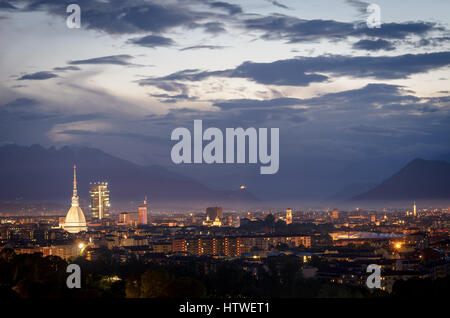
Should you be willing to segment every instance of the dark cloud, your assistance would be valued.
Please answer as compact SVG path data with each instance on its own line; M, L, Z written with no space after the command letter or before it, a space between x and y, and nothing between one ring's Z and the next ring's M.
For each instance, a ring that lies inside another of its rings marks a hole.
M275 6L281 8L286 9L290 9L289 7L275 0L266 0Z
M272 14L274 15L247 19L243 21L246 29L264 31L262 38L268 40L278 40L282 39L286 40L290 43L294 43L310 41L316 41L322 39L338 40L347 38L353 36L358 37L367 36L392 39L405 39L407 36L414 35L422 36L431 31L444 31L445 29L434 23L424 22L385 23L379 28L368 28L365 22L357 25L347 22L340 22L332 20L323 20L319 19L311 20L307 20L279 14Z
M10 11L17 10L17 7L16 7L9 2L7 1L0 1L0 11L7 10L5 11Z
M350 35L357 36L367 36L383 38L392 39L404 39L411 35L424 36L432 31L445 31L445 29L435 23L418 21L420 22L389 23L383 23L380 28L368 28L365 23L360 24Z
M68 66L64 67L57 67L53 68L53 70L59 72L72 71L76 71L81 70L81 68L74 66Z
M186 94L188 93L188 89L187 85L173 81L169 81L152 78L146 78L148 79L139 80L138 82L140 86L153 86L165 91L170 92L176 92L182 94Z
M155 35L150 35L142 37L131 39L127 41L129 43L145 47L153 48L158 47L166 47L170 46L175 45L175 42L171 39L166 37Z
M22 98L18 98L8 103L2 105L2 107L12 110L14 110L22 108L28 108L38 104L38 102L37 100L24 97L20 97Z
M17 80L45 80L53 78L58 77L58 75L51 72L45 71L40 71L42 72L31 73L33 74L27 74L22 76Z
M195 45L197 46L192 46L183 48L178 51L196 50L201 49L206 49L213 50L226 48L226 46L208 45Z
M53 118L56 115L52 114L47 114L39 111L36 107L40 104L38 100L26 97L19 97L12 101L2 105L0 105L0 117L1 119L0 124L4 124L5 122L17 124L18 121L34 121Z
M353 44L353 48L355 49L366 50L371 51L386 50L390 51L395 49L394 45L390 42L386 40L381 39L373 40L363 39Z
M89 29L93 29L115 34L119 34L149 32L160 33L179 26L188 26L209 17L207 13L196 12L189 9L189 7L180 3L175 4L162 2L158 3L141 0L118 0L102 1L80 0L76 2L82 9L82 26ZM74 2L70 0L27 0L28 5L25 10L35 11L36 10L44 10L58 16L66 17L66 6Z
M208 3L209 6L213 8L218 8L226 10L231 15L233 15L238 14L243 12L242 8L238 5L232 4L225 2L215 1L217 2L212 2Z
M291 43L316 40L322 38L342 38L348 36L353 30L353 24L341 22L337 22L332 20L304 20L280 14L274 14L274 15L243 20L245 27L250 30L257 30L265 32L262 37L267 40L277 40L284 39Z
M431 37L423 38L418 41L414 42L410 42L416 47L426 47L424 46L438 47L445 43L450 41L450 37L448 36L443 36L439 37Z
M159 101L166 103L175 103L179 101L180 100L196 100L196 97L192 97L186 94L179 94L175 95L165 94L149 94L149 96L162 99Z
M362 88L327 94L317 97L302 100L302 105L310 106L314 109L329 110L341 110L346 111L354 109L358 110L381 109L393 104L411 104L420 103L421 99L413 95L402 87L397 85L381 84L368 84Z
M213 34L217 34L226 32L226 30L223 23L219 22L209 22L201 25L203 27L205 32Z
M246 78L261 84L297 86L307 86L311 83L316 82L324 82L329 78L325 75L314 73L309 73L314 71L308 69L309 62L305 60L302 63L301 59L278 61L270 63L263 63L245 62L239 66L230 73L229 77Z
M327 55L315 57L301 57L265 63L245 62L234 69L219 71L203 71L195 69L184 70L159 78L150 78L153 82L158 80L171 81L199 81L209 77L246 78L257 83L271 85L298 86L307 86L311 83L328 81L328 76L323 74L331 74L335 76L348 76L354 78L397 79L407 78L413 74L422 73L450 65L450 52L436 52L438 53L414 54L409 54L397 56L357 56ZM142 80L141 85L149 80Z
M71 65L94 64L101 64L122 65L132 65L134 64L128 62L129 60L133 58L133 56L127 55L115 55L111 56L107 56L101 57L82 60L78 60L70 61L67 63Z
M347 3L353 7L357 9L357 11L361 14L366 14L367 12L367 7L371 4L366 2L358 0L346 0Z
M261 108L278 107L299 105L302 104L302 100L297 98L290 98L282 97L284 98L279 98L267 100L238 99L229 100L225 101L220 101L214 102L213 106L217 106L222 109L241 108Z
M188 70L184 70L177 72L173 73L164 77L157 78L156 80L172 81L176 80L185 81L199 81L212 76L223 76L229 73L228 71L203 71L196 69L186 69ZM145 80L142 81L145 82Z
M219 107L222 111L236 110L238 111L252 109L263 112L268 111L286 109L294 109L292 106L302 106L302 108L295 108L296 113L310 113L327 111L338 112L361 111L368 113L377 112L385 114L403 113L407 112L414 113L428 113L439 111L438 105L449 102L444 97L440 98L420 98L413 95L413 92L406 90L403 86L384 84L369 84L361 88L326 94L316 97L305 99L283 97L265 100L243 99L234 99L223 101L213 101L213 105ZM447 108L442 109L447 111Z

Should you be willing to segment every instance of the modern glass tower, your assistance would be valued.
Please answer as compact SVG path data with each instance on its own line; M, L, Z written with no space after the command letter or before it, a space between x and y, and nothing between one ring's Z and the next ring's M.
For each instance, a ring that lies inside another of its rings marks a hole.
M110 193L108 187L108 182L95 182L90 184L90 206L91 214L92 218L97 219L109 218L110 198Z

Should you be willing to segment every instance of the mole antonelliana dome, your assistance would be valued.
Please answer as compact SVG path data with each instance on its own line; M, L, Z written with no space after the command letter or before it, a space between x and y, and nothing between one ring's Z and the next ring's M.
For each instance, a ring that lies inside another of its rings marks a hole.
M74 172L73 189L72 204L66 216L65 221L63 228L70 233L78 233L82 231L87 231L86 221L82 210L79 206L79 198L77 194L76 168L74 164Z

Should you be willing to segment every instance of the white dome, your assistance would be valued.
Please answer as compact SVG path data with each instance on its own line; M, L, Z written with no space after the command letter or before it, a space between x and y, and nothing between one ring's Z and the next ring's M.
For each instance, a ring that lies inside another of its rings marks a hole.
M86 220L81 208L78 206L72 206L67 213L64 225L64 229L69 232L72 233L77 233L83 231L87 231Z
M85 227L86 223L85 217L84 215L81 208L78 206L72 206L69 210L66 216L65 223L68 224L75 224L73 225L83 224Z
M74 175L73 188L72 205L68 212L66 216L65 221L63 228L70 233L78 233L82 231L87 231L87 227L85 217L82 210L79 206L79 199L77 193L76 171L76 167L74 164Z

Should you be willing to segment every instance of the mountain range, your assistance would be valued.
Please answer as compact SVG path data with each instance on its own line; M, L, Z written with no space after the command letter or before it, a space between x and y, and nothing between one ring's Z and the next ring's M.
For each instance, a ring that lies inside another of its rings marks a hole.
M388 201L419 200L450 200L450 163L442 160L426 160L417 158L410 162L396 173L378 185L368 191L358 195L352 198L353 201L379 201L384 200Z
M177 205L201 203L208 204L244 203L258 202L257 198L245 189L231 189L227 191L219 191L206 186L195 180L170 171L161 166L141 166L125 160L112 156L97 149L86 147L77 147L67 146L57 149L55 147L45 148L39 145L25 146L11 144L0 147L0 200L47 201L70 201L72 194L73 165L77 164L77 172L80 198L85 200L89 199L89 186L90 182L104 181L109 183L112 202L142 201L146 194L153 204L157 203L162 204L171 203Z
M0 200L5 201L10 200L28 202L70 202L72 192L73 164L77 165L80 200L88 205L90 182L104 181L109 183L112 202L141 202L146 194L152 203L164 207L175 206L181 208L196 207L208 205L224 205L228 207L259 206L270 204L260 200L246 189L239 189L218 190L206 185L199 181L171 171L159 165L143 166L115 157L95 148L67 146L57 149L55 147L45 148L39 145L25 146L12 144L0 146ZM353 184L334 197L328 199L328 202L366 202L429 200L450 200L450 162L442 160L434 160L414 159L396 173L376 186L366 183ZM272 186L268 182L267 187Z

